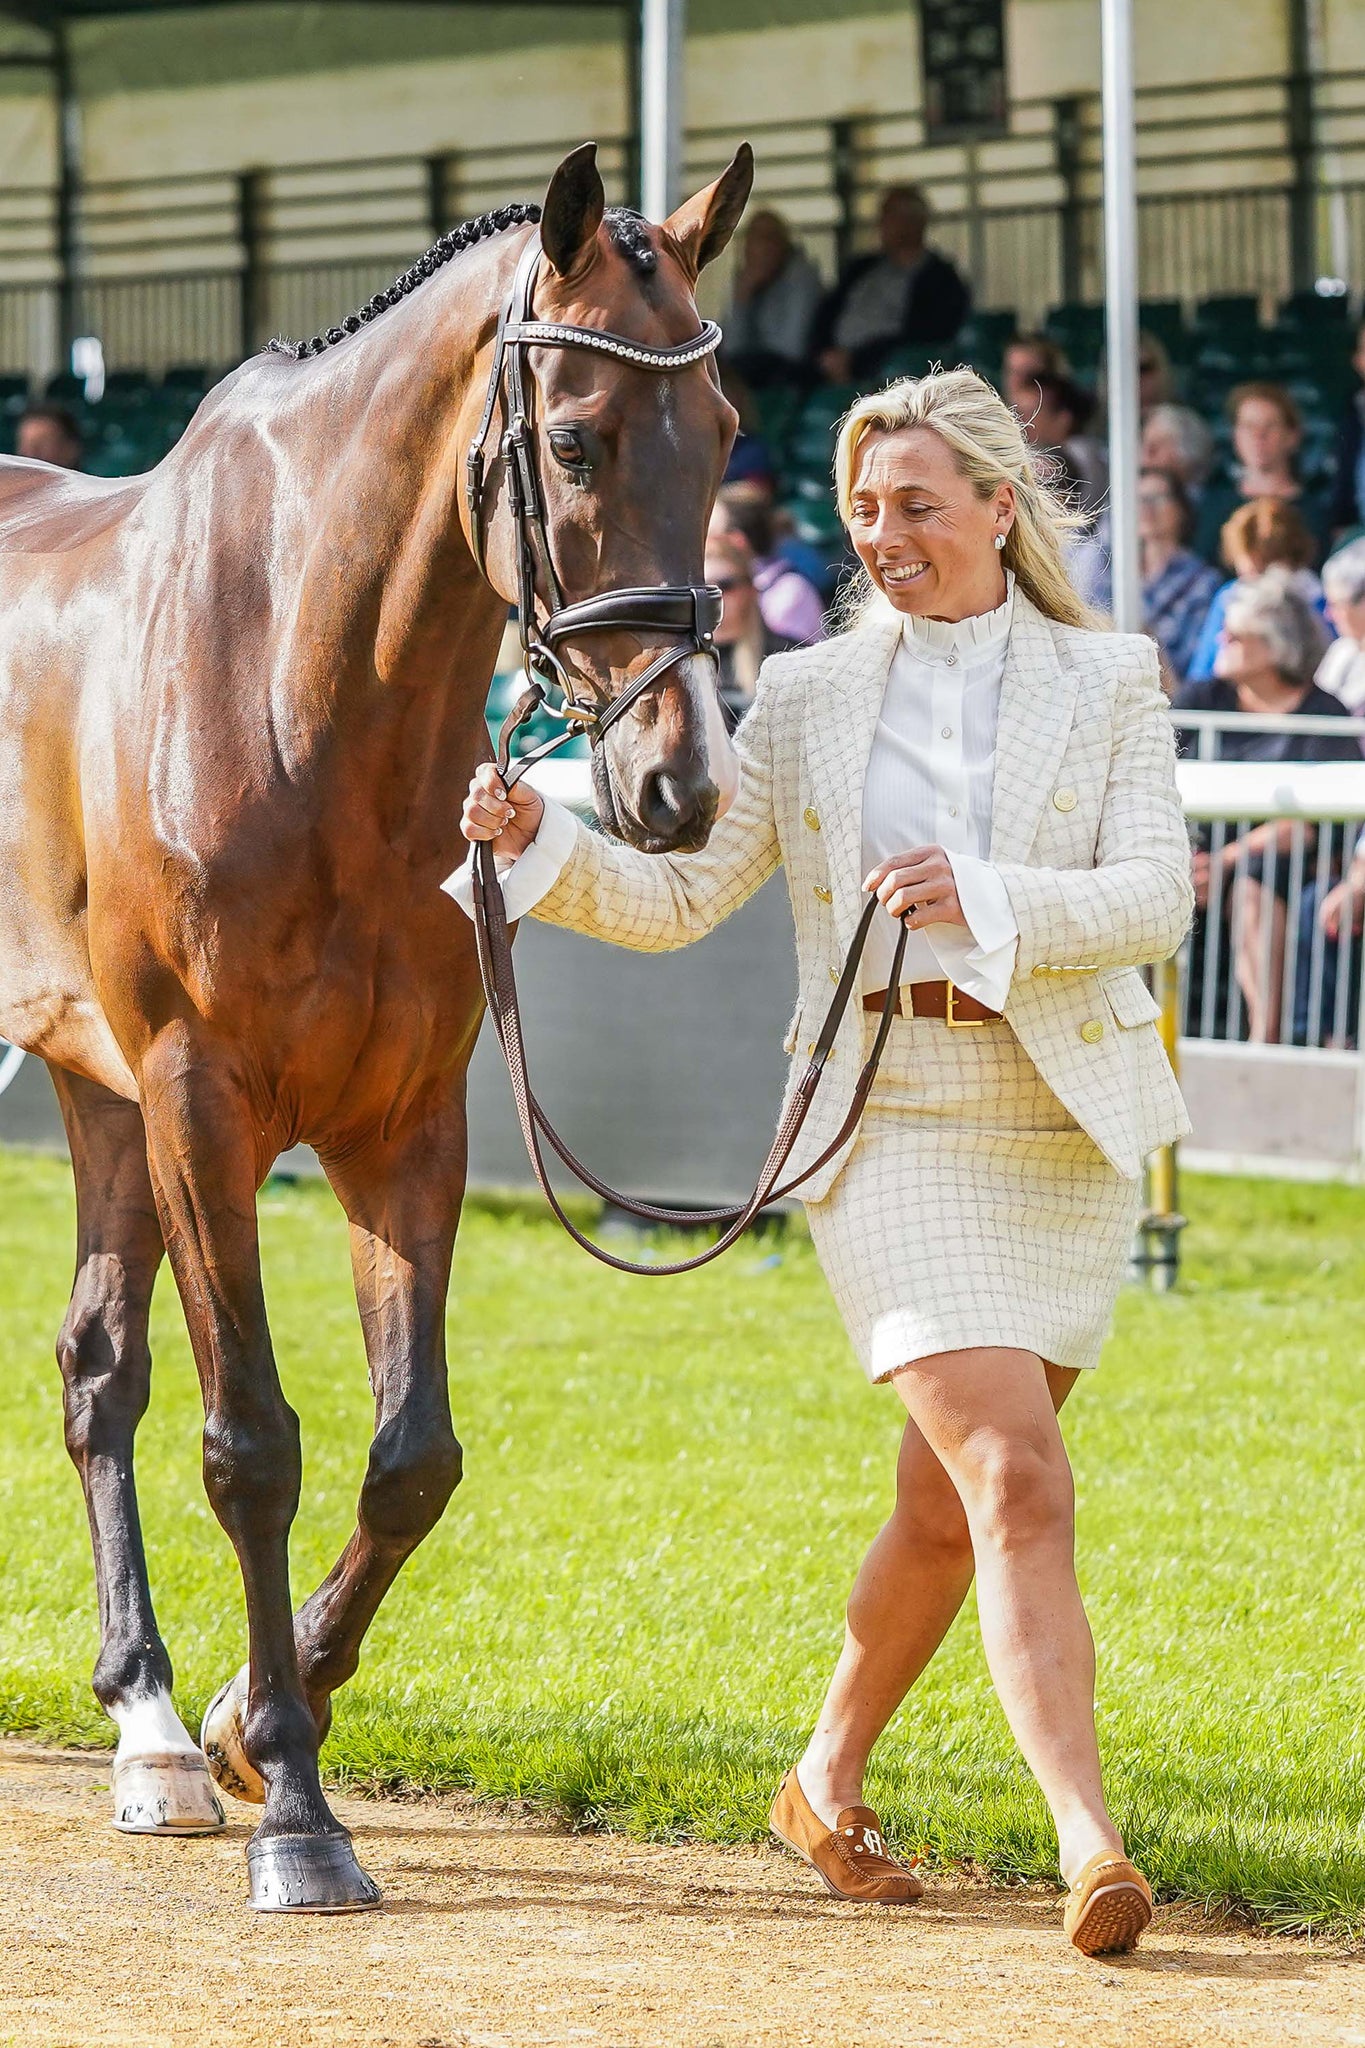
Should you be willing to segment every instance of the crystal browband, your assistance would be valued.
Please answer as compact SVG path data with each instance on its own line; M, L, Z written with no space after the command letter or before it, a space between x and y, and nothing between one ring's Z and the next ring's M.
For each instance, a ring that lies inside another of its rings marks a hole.
M696 339L666 348L650 348L608 331L550 322L530 320L508 324L505 340L530 345L577 346L636 363L646 368L666 370L684 367L713 353L722 339L722 330L714 321L707 321Z

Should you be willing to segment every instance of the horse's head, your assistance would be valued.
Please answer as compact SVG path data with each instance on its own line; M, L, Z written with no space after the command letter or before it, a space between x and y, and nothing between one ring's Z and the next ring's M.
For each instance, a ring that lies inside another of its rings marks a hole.
M702 586L706 526L737 423L708 355L662 368L585 346L532 345L523 357L534 490L538 491L549 558L533 563L539 616L617 591ZM669 649L680 653L611 725L593 752L598 811L607 827L648 852L700 848L735 792L738 769L718 707L715 660L684 633L658 630L644 605L633 620L571 632L555 644L576 698L605 710ZM655 227L628 210L608 210L592 144L566 157L548 186L540 229L541 257L532 291L534 320L624 337L643 351L663 351L694 342L703 328L693 293L700 269L723 250L742 212L752 181L752 156L746 144L720 178ZM489 467L485 561L490 579L512 600L517 595L517 522L505 455Z

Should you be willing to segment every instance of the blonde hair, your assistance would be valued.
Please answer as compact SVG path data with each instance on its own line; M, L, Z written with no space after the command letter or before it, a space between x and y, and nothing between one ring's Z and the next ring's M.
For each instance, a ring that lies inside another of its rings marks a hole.
M957 468L982 500L1004 483L1013 485L1017 510L1001 556L1003 566L1013 572L1017 586L1044 616L1066 625L1095 628L1103 622L1082 600L1070 580L1064 553L1067 540L1088 530L1088 521L1048 482L1053 466L1027 444L1019 420L990 385L973 370L959 369L903 379L856 401L840 423L834 462L838 509L846 528L850 524L852 495L860 450L868 434L925 427L938 434L948 447ZM881 598L866 571L861 569L839 607L843 624L856 625Z

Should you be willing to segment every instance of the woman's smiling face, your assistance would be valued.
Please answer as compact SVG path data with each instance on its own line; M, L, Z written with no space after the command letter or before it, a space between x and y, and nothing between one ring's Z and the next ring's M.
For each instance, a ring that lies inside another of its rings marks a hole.
M955 621L991 610L1004 600L1004 577L996 536L1008 533L1016 511L1013 485L1003 482L983 500L960 472L945 441L930 428L916 427L894 431L870 431L859 445L848 528L853 547L876 588L902 613Z

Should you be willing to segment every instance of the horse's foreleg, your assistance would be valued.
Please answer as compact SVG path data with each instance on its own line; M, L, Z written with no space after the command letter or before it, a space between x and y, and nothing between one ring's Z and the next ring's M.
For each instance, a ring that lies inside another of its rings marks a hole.
M52 1075L66 1125L77 1197L77 1260L72 1295L56 1348L63 1381L66 1446L81 1478L91 1533L100 1618L100 1646L92 1689L121 1732L112 1773L115 1826L126 1832L186 1834L217 1830L224 1819L201 1753L171 1705L172 1670L153 1612L134 1479L134 1439L150 1394L149 1307L164 1247L147 1168L145 1135L140 1109L97 1084L53 1068Z
M141 1079L151 1169L166 1242L189 1327L204 1399L203 1473L210 1504L233 1544L241 1567L247 1611L250 1684L244 1723L245 1750L264 1783L264 1815L247 1851L252 1904L268 1910L345 1910L379 1903L379 1894L354 1857L349 1837L329 1810L318 1779L317 1730L300 1682L289 1593L288 1538L301 1490L299 1422L283 1396L272 1351L261 1282L255 1197L265 1165L259 1123L241 1077L221 1048L182 1023L164 1028L143 1060Z
M297 1617L296 1631L304 1685L321 1728L327 1726L332 1693L355 1673L365 1632L403 1564L439 1520L461 1476L461 1452L451 1425L447 1383L444 1320L453 1245L465 1175L465 1122L462 1102L451 1102L397 1139L328 1165L329 1175L350 1219L353 1271L375 1401L375 1433L358 1504L357 1528L331 1572Z

